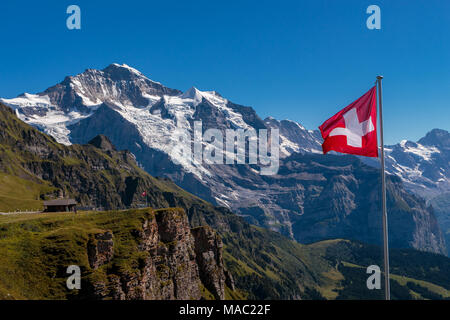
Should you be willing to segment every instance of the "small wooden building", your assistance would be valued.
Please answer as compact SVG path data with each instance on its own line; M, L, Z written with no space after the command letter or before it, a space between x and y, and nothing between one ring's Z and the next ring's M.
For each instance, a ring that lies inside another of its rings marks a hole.
M44 201L44 212L69 212L71 211L76 212L76 208L77 202L73 199L58 199L54 200Z

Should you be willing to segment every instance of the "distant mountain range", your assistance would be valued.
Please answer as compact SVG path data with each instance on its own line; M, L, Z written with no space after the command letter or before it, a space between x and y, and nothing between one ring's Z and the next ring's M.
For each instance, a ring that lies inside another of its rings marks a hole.
M186 190L214 204L224 206L242 215L250 222L279 232L301 242L311 242L319 240L340 237L378 243L381 238L379 220L379 171L373 168L379 166L376 159L359 158L369 166L364 165L354 157L331 155L321 156L321 136L317 130L308 130L295 121L259 117L253 108L235 104L214 91L201 91L193 87L184 93L151 80L135 69L126 65L113 64L102 70L89 69L79 75L67 77L60 83L38 94L25 94L13 99L0 100L15 110L19 118L47 133L63 144L86 143L99 134L107 136L118 149L127 149L134 155L141 166L152 175L167 177ZM387 171L393 175L389 180L389 202L392 243L399 247L411 247L442 253L446 252L444 241L432 210L419 196L431 202L436 196L450 191L449 156L449 132L435 129L417 142L402 141L399 145L387 146ZM177 155L171 146L176 138L175 131L181 129L193 132L193 122L202 120L203 129L216 128L223 131L227 129L279 129L281 162L278 174L273 176L262 176L258 174L259 165L220 165L195 162L176 162Z

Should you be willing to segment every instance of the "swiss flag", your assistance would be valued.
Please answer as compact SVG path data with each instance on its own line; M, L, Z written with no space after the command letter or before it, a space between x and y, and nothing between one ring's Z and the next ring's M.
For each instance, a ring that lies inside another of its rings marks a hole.
M370 90L357 100L352 103L327 120L319 127L324 141L322 145L324 155L331 150L343 153L373 157L378 157L377 130L376 131L377 118L376 85L370 89Z

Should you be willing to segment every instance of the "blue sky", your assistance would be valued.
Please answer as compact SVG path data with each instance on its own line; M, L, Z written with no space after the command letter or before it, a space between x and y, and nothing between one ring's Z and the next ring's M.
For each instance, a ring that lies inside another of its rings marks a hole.
M240 1L129 1L20 1L0 3L0 97L12 98L23 92L37 93L63 80L65 76L82 72L87 68L103 68L112 62L125 63L138 69L152 79L183 91L194 85L202 90L215 90L234 102L254 107L261 117L271 115L279 119L289 118L300 122L308 128L316 128L325 120L367 91L373 84L377 74L384 74L384 113L386 143L394 143L404 139L416 140L436 126L450 131L450 0L411 1L401 0L382 1L378 0ZM66 9L72 3L81 7L82 30L67 30L66 25ZM373 3L381 7L381 30L367 30L365 9Z

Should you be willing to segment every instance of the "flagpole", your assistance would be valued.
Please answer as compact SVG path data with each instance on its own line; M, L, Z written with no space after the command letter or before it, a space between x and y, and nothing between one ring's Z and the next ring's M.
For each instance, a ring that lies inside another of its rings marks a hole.
M383 123L382 110L382 82L383 76L377 76L378 94L379 106L380 128L381 154L381 165L382 187L382 208L383 228L384 250L384 261L385 283L385 299L390 301L390 290L389 257L388 228L387 216L386 193L385 170L384 145Z

